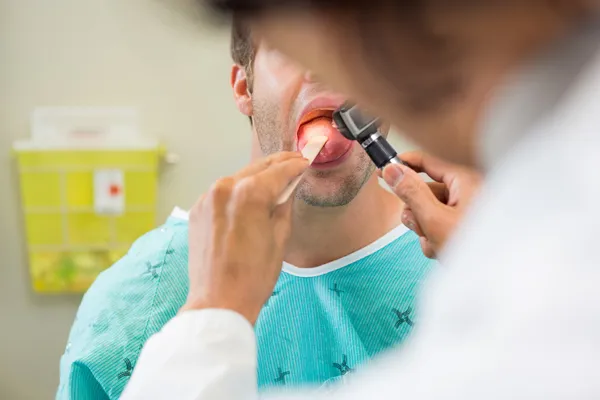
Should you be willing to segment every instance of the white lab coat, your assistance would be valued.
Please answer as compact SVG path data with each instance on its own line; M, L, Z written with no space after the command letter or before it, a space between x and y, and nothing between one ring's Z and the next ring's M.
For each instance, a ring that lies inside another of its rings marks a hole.
M413 400L446 399L474 400L491 399L600 399L600 176L600 24L593 24L539 58L510 82L491 108L483 130L482 160L489 172L483 193L444 254L444 267L433 276L423 297L420 322L407 346L391 352L355 376L334 395L303 394L297 397L347 400L399 398ZM174 319L145 346L123 399L167 399L188 400L257 399L255 338L251 325L236 313L222 310L187 312Z

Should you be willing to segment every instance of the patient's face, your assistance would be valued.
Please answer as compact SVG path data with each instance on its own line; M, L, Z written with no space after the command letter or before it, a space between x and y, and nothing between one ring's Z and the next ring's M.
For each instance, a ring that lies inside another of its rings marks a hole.
M531 1L502 1L458 2L433 0L414 2L419 7L399 7L400 2L378 2L369 12L369 29L362 24L363 19L354 4L345 12L330 12L315 7L286 9L273 7L273 12L264 14L250 22L254 36L265 41L305 67L317 72L329 85L350 95L392 122L424 150L454 162L476 164L480 141L476 134L481 130L489 100L501 86L506 76L521 64L525 55L537 52L542 45L562 32L581 6L580 1L566 0L549 2Z
M297 191L298 198L313 206L328 207L341 206L349 203L357 194L363 185L370 177L374 169L366 154L357 143L345 139L331 124L332 112L346 100L343 96L332 92L316 81L314 77L277 51L260 44L255 55L253 67L253 81L251 93L251 109L249 113L253 118L255 132L263 154L265 155L280 151L301 150L311 136L326 135L329 140L311 168Z

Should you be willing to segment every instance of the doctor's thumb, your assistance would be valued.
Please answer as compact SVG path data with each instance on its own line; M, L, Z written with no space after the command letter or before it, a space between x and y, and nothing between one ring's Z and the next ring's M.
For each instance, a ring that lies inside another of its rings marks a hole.
M429 188L426 182L413 170L407 166L395 164L390 164L384 168L382 175L383 178L393 191L411 210L420 225L424 222L422 219L437 212L441 204Z

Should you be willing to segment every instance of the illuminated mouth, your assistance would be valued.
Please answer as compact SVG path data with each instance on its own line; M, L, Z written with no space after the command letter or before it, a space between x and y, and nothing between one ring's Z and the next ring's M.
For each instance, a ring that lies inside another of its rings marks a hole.
M335 110L333 109L323 108L325 109L316 109L309 112L304 115L300 120L298 125L299 127L306 124L310 123L318 119L325 118L333 122L333 114Z

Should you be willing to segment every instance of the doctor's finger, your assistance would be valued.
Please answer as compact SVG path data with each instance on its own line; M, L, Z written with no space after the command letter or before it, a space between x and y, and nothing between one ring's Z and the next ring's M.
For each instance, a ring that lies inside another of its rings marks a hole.
M437 257L436 251L430 242L427 238L422 236L419 239L421 247L423 253L427 258L434 259Z
M257 161L252 163L236 173L233 177L235 181L239 181L245 178L259 173L276 164L292 159L301 159L302 157L301 153L297 152L279 152L270 155L266 157L262 158Z
M291 158L279 163L275 164L256 175L257 184L263 189L268 197L269 202L274 205L276 201L284 190L291 182L294 179L301 175L309 166L308 160L302 157Z
M437 207L442 205L427 184L421 178L417 173L410 168L403 165L394 164L390 164L383 170L383 178L397 196L411 209L417 220L421 220L426 215L436 211Z
M414 232L419 236L424 236L424 234L414 215L410 209L409 207L406 207L403 212L401 219L403 224L409 229Z
M234 196L238 211L242 211L249 207L253 207L253 211L258 211L260 206L262 209L258 216L264 211L272 212L278 198L290 182L302 174L308 166L308 160L301 157L294 157L281 162L275 163L260 172L242 179L236 185Z
M408 164L413 170L419 173L425 173L435 181L438 182L445 182L449 175L455 172L459 167L451 165L439 159L421 151L405 152L399 156L401 160Z
M290 198L288 201L276 207L273 213L272 220L273 218L274 228L275 240L277 244L277 249L284 249L288 241L291 234L292 218L292 206L293 202Z
M448 187L444 183L436 182L428 182L427 185L435 197L443 204L447 204L449 199Z

